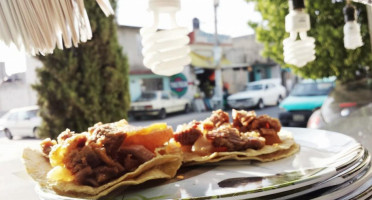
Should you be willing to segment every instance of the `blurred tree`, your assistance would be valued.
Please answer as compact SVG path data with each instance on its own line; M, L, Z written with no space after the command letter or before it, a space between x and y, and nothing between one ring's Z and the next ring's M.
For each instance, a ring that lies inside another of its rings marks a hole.
M73 48L61 50L56 49L52 55L42 56L38 57L42 62L44 66L37 71L39 82L32 87L38 92L38 103L41 109L40 114L43 120L40 130L40 135L46 137L55 137L61 132L67 128L77 132L85 131L90 126L97 122L112 122L121 119L126 118L130 102L129 88L128 83L128 65L126 56L123 55L121 47L118 43L117 34L117 26L113 16L106 17L95 1L85 1L85 5L89 16L93 34L92 40L85 43L81 43L78 48ZM111 1L112 5L116 3Z
M345 82L359 78L358 74L365 72L366 66L371 66L372 62L372 57L371 46L367 22L367 12L364 4L353 3L357 8L358 12L358 21L361 25L361 32L364 44L363 46L354 50L348 50L344 48L343 39L343 31L344 21L343 8L346 4L346 1L337 0L305 0L306 12L310 14L311 28L307 35L316 38L316 60L301 68L284 63L282 41L290 35L285 32L285 17L289 12L288 0L247 0L247 2L255 2L257 11L261 13L263 20L260 24L249 22L249 24L256 32L257 40L265 45L262 54L265 57L269 57L275 61L283 67L290 67L295 73L307 78L316 78L332 76L336 76L340 81Z

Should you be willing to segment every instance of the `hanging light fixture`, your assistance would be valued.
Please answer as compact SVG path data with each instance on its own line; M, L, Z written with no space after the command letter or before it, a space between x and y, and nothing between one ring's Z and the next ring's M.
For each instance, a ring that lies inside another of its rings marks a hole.
M344 7L343 11L345 19L344 32L344 45L346 49L355 49L359 47L363 46L362 38L361 35L360 30L360 26L361 25L356 22L357 17L356 16L356 10L354 6L353 7L349 1L345 7Z
M304 12L305 5L304 4L304 0L289 0L289 4L290 10L289 14L285 18L285 26L286 32L290 32L290 37L285 39L283 42L284 50L284 60L286 63L301 67L314 60L315 60L315 39L311 37L307 36L307 31L310 30L310 18L308 14ZM299 34L299 39L297 38Z
M189 41L188 32L187 28L178 26L176 20L176 12L180 10L180 0L149 0L149 9L153 14L154 21L152 26L143 28L139 31L142 37L142 42L143 48L142 52L144 56L144 65L152 70L153 73L166 76L174 75L183 71L184 66L189 64L192 60L189 56L190 48L188 45ZM158 31L159 19L160 14L165 14L169 15L171 24L169 29L162 30Z

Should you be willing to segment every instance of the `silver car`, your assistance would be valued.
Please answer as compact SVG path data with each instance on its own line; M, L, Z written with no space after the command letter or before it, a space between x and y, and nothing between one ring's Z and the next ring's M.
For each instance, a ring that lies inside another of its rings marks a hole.
M261 109L269 105L278 105L286 96L286 90L280 83L280 79L264 79L257 81L248 83L245 88L241 91L237 93L231 95L227 98L227 102L231 108L242 109L252 107L257 107Z
M190 100L183 98L179 98L169 91L145 91L147 92L142 92L141 96L134 102L131 103L131 108L129 113L136 119L140 119L144 116L156 116L162 119L166 118L167 114L177 112L183 112L188 113L191 109Z
M311 116L308 122L307 127L334 131L346 134L352 136L360 142L366 147L372 150L372 142L371 138L372 126L372 79L361 79L359 80L340 85L336 85L335 89L330 93L320 109L316 110Z
M7 138L12 140L14 136L26 137L24 136L38 137L38 129L41 123L41 119L38 115L39 108L36 106L32 106L28 107L24 107L20 108L12 109L5 114L0 118L0 132L4 133Z

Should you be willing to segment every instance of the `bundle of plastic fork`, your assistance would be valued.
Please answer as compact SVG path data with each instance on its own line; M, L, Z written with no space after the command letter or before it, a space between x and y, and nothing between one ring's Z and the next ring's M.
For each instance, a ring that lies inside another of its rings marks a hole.
M85 42L92 38L92 32L86 9L85 11L84 0L23 0L0 0L0 40L9 46L13 44L20 50L22 50L32 55L40 54L44 55L50 53L57 47L60 49L69 48L73 46L77 47L80 42ZM98 4L105 14L105 15L115 14L108 0L97 0Z

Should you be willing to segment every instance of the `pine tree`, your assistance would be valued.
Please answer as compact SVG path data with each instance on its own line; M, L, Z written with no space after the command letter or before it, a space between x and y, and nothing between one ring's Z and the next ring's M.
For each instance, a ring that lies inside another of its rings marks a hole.
M117 34L117 26L113 16L107 17L105 16L95 1L85 1L85 4L92 28L93 36L92 40L85 43L80 43L78 48L73 48L61 50L55 50L53 54L45 56L38 57L42 62L44 66L37 71L39 82L32 87L38 92L38 103L40 107L40 114L43 120L40 130L40 136L55 137L66 128L78 132L85 131L90 126L97 122L111 122L126 118L130 102L128 75L128 64L126 56L123 55L121 47L118 43Z
M264 44L263 56L269 57L279 64L283 67L288 67L292 69L303 77L316 78L331 76L336 76L340 81L345 82L358 78L356 74L357 71L362 72L366 70L365 66L371 66L372 62L371 46L367 22L367 12L364 4L354 3L352 4L357 7L358 13L358 21L361 25L361 32L364 45L354 50L348 50L344 48L343 37L343 31L344 21L343 8L346 4L346 1L316 0L305 0L306 12L310 15L311 25L311 29L308 33L308 35L315 38L316 42L316 60L301 68L284 63L283 54L283 40L289 36L285 31L285 17L289 12L288 0L247 0L247 2L256 2L256 10L260 12L263 19L263 23L250 23L250 26L255 29L258 41Z

